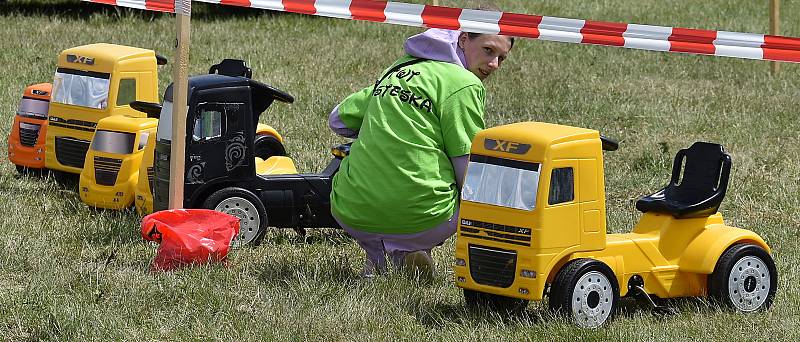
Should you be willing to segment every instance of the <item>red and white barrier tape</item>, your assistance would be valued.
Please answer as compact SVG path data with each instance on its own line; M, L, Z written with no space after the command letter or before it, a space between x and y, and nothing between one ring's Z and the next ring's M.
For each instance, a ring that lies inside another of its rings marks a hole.
M470 32L500 34L511 36L572 43L604 45L648 50L791 62L800 62L800 38L758 34L604 22L501 12L487 11L370 0L198 0L203 2L356 20L363 20L418 27L443 28ZM174 12L174 0L83 0L85 1L164 12Z

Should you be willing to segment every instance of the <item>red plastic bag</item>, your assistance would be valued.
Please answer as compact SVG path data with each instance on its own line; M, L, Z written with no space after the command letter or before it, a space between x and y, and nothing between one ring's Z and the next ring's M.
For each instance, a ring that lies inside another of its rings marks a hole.
M151 265L151 271L168 271L190 264L198 264L223 261L227 255L232 238L239 233L239 218L213 210L199 209L178 209L160 211L146 216L142 219L141 234L144 239L161 243L156 256Z

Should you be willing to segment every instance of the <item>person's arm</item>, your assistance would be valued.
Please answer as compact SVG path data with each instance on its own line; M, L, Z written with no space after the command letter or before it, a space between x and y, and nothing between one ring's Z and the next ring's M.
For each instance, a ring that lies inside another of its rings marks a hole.
M473 138L480 130L484 129L485 125L483 118L485 98L485 89L480 85L470 85L457 91L447 98L442 104L440 114L440 121L444 146L443 150L448 157L452 158L467 155L469 154Z
M453 166L457 187L459 191L462 189L465 178L465 174L467 165L469 160L469 154L455 157L450 157L450 160Z
M336 134L343 137L348 138L354 139L358 137L358 130L353 130L347 127L341 119L339 112L339 105L337 105L331 112L329 115L328 121L330 129Z
M356 138L362 124L367 107L368 101L371 99L372 87L368 87L350 95L334 108L330 114L328 120L329 126L333 132L341 136L349 138Z
M484 126L483 116L485 99L485 89L481 86L472 85L464 88L454 93L443 102L440 114L440 120L444 144L444 151L452 163L457 189L461 191L465 178L466 169L469 159L469 155L473 138Z

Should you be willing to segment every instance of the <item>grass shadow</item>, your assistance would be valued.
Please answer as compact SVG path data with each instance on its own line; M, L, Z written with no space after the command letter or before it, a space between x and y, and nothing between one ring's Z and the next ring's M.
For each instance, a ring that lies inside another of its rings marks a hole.
M352 261L350 257L344 256L313 258L300 258L292 256L277 255L257 265L251 272L262 282L282 286L290 286L295 283L330 283L350 285L363 280L358 271L351 267Z
M431 329L443 328L445 323L474 322L492 324L536 325L557 322L566 322L565 318L548 310L545 298L542 302L529 304L524 310L516 312L506 312L493 310L486 308L470 308L464 301L460 304L442 303L434 303L427 307L419 308L409 314L416 315L419 323ZM653 316L660 319L667 319L674 315L657 312L644 303L632 298L622 298L619 303L616 318L632 318L638 314L649 313ZM677 314L686 311L715 311L713 304L698 298L676 298L678 299L660 300L658 304L677 309Z
M139 18L146 21L152 21L172 14L155 11L131 8L74 0L52 0L50 1L17 1L5 2L0 17L7 16L43 17L57 17L75 20L86 19L96 14L115 18L128 17ZM293 15L290 13L254 8L196 2L192 2L192 19L211 22L228 20L232 18L241 19L249 19L266 16L285 15Z
M485 324L489 325L502 324L510 324L533 325L541 324L547 322L547 312L537 307L529 307L524 310L513 312L495 311L485 308L471 308L464 303L458 304L436 302L429 306L418 308L416 312L411 312L412 315L416 315L417 320L420 324L432 329L439 329L445 327L447 322L452 323L470 322L476 325Z
M49 177L49 170L45 168L40 169L23 167L16 166L16 173L12 176L17 179L23 179L40 180Z
M273 230L268 232L264 239L261 243L274 245L285 244L301 244L339 246L346 244L351 243L352 239L344 230L335 228L322 228L304 229L301 234L297 229L269 228Z
M136 15L144 17L151 17L159 15L157 12L143 11L75 0L73 1L21 1L7 2L3 4L3 10L0 14L0 17L8 16L45 17L57 17L74 20L86 19L95 14L101 14L111 16L132 15Z
M89 214L93 219L105 222L100 226L98 231L85 234L84 241L92 245L109 246L125 245L133 243L140 243L143 241L139 233L140 217L133 207L122 210L117 210L89 207Z
M65 190L77 192L79 188L80 178L80 174L73 174L65 172L59 171L52 171L52 169L44 179L52 179L60 190Z

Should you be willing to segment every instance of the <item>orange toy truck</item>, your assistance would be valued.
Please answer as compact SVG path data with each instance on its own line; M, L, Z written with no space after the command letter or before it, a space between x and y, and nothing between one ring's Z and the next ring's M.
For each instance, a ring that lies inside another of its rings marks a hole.
M8 152L9 160L15 165L18 172L23 173L29 170L43 170L45 166L45 135L46 131L49 105L52 86L50 83L41 83L26 87L13 122L10 134L8 138Z

